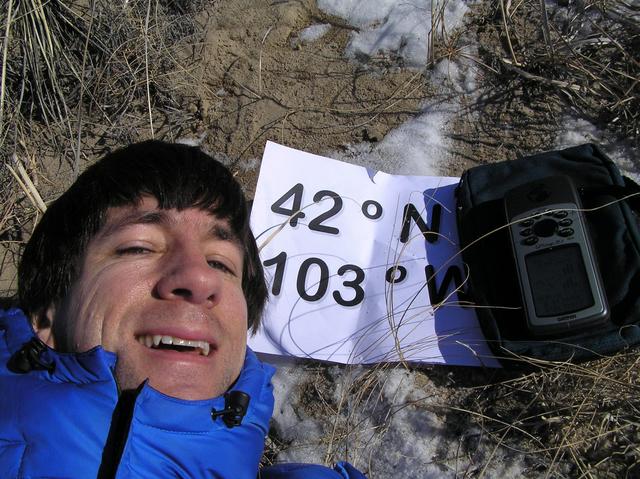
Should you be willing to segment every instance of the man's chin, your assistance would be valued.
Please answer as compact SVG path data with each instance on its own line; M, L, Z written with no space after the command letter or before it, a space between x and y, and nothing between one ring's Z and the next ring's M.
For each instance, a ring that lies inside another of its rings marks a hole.
M189 355L168 351L144 350L142 355L124 353L119 355L120 359L116 366L116 378L121 389L135 389L146 380L151 387L165 395L180 399L191 400L199 400L210 399L223 395L239 375L242 363L239 359L234 365L219 362L220 357L212 355L208 357Z
M186 400L204 400L214 398L223 394L227 390L228 386L217 386L213 384L199 384L192 380L195 378L182 378L170 380L167 377L155 378L151 376L148 383L152 387L163 394L171 397Z
M146 380L149 386L163 394L174 398L186 400L200 400L211 399L223 395L229 387L233 381L224 380L216 384L211 380L211 375L204 377L200 374L193 374L189 375L174 373L165 373L151 372L148 374L142 374L119 376L118 381L121 390L133 390L138 389Z

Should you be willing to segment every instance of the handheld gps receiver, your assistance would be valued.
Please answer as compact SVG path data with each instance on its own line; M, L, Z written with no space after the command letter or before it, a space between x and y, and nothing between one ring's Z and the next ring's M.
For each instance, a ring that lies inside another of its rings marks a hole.
M590 239L587 225L580 210L580 202L575 186L567 176L553 176L530 182L510 190L505 196L504 203L528 327L533 336L569 335L579 330L600 325L608 319L609 310Z

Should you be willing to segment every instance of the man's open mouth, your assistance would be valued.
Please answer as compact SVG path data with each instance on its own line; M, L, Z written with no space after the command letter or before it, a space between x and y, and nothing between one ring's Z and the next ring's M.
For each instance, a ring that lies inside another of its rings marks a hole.
M201 355L208 356L210 351L210 344L205 341L191 340L165 335L142 335L135 337L140 344L152 349L168 349L181 352L196 352Z

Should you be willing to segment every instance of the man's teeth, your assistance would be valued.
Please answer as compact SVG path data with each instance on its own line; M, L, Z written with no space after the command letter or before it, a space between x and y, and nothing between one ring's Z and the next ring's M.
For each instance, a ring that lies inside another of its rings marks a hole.
M137 337L138 342L146 347L153 348L157 347L161 344L166 345L173 345L187 347L197 348L200 350L200 354L204 356L208 356L210 351L210 344L205 341L190 340L164 335L143 335Z

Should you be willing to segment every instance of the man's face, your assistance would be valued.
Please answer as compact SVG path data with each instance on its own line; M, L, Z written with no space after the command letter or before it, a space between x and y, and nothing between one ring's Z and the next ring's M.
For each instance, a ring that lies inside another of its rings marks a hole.
M168 395L185 399L205 399L223 394L238 377L245 355L247 327L247 307L242 288L243 250L227 223L200 209L159 210L155 199L146 196L138 205L109 209L105 226L90 242L80 264L79 276L65 299L52 310L53 326L53 345L63 350L85 351L97 345L117 354L116 376L121 390L134 388L147 378L153 387Z

